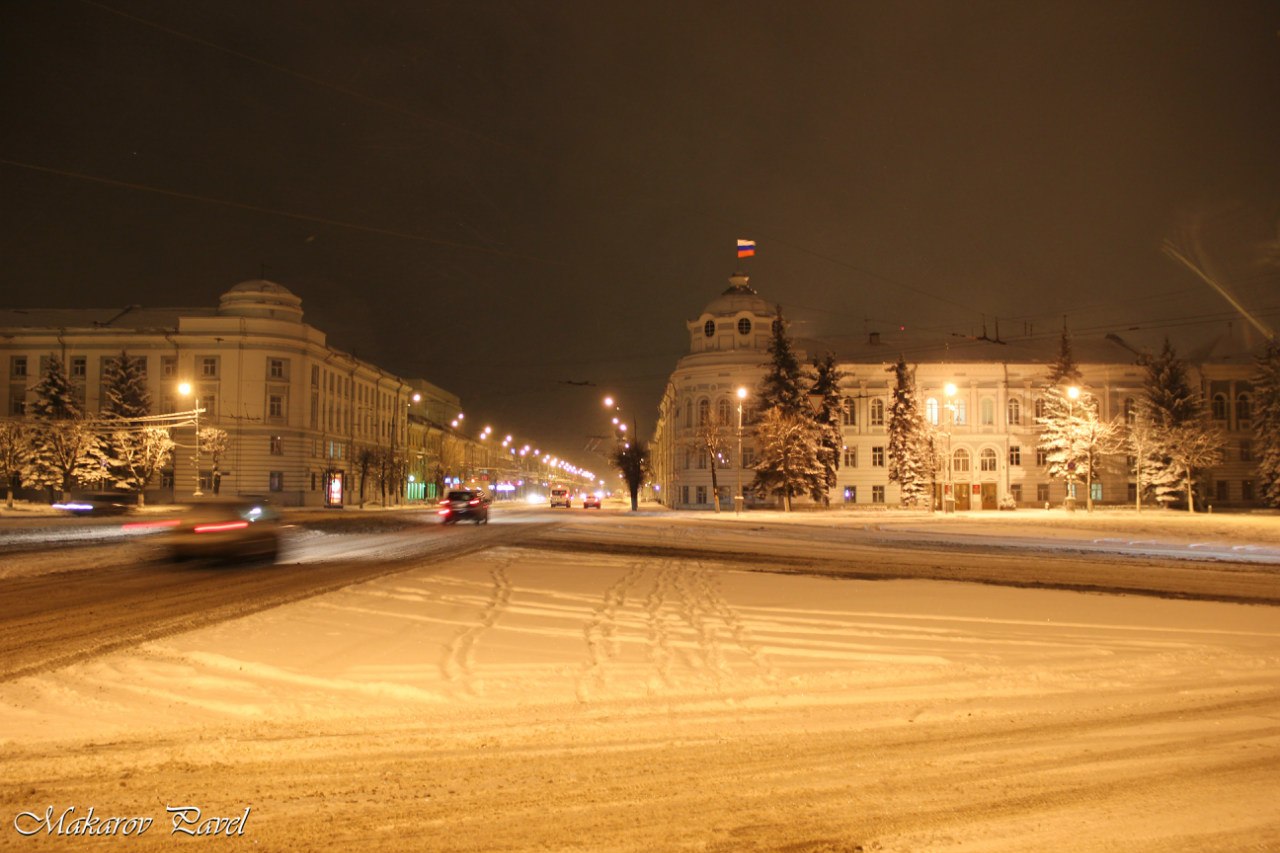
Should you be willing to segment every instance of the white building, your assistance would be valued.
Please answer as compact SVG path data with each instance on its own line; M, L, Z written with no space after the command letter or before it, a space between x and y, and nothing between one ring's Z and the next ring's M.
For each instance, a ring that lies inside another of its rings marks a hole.
M833 351L844 377L843 450L832 505L897 505L899 488L887 479L887 425L894 381L892 367L901 355L916 370L917 396L927 418L938 425L949 441L956 509L995 509L1008 498L1022 507L1061 503L1066 496L1066 483L1050 478L1037 451L1039 432L1035 421L1050 364L1058 354L1058 336L1001 339L952 337L941 340L897 331L870 332L854 344L792 339L801 362ZM706 453L693 448L696 424L711 411L735 430L739 418L737 388L754 393L770 363L768 348L777 308L750 288L746 274L735 273L728 289L712 300L698 317L686 322L691 347L670 376L662 401L652 451L656 497L670 508L708 509L713 505L711 469ZM1251 356L1237 332L1220 334L1210 345L1186 350L1175 341L1193 387L1198 385L1227 438L1226 461L1210 473L1210 502L1222 506L1254 506L1256 468L1251 451ZM1133 344L1115 335L1073 338L1073 352L1083 374L1083 386L1098 399L1102 419L1124 418L1142 391L1143 374ZM732 496L753 479L752 404L749 395L743 407L742 459L732 452L716 475L722 506L732 506ZM1118 458L1093 485L1094 502L1108 504L1134 503L1136 486L1124 458ZM948 383L957 386L953 398L943 395ZM747 506L763 503L747 496Z
M104 363L122 352L143 358L154 410L159 414L203 408L198 423L226 430L230 439L226 458L220 460L219 494L268 494L283 505L342 505L359 501L356 456L361 448L384 448L406 459L407 487L394 499L432 499L443 478L467 478L482 470L493 476L508 462L486 446L465 438L448 424L461 411L459 397L423 380L404 379L328 345L325 333L303 322L301 299L274 281L254 280L231 287L216 308L0 310L0 365L7 365L9 381L0 386L0 411L11 418L24 416L49 355L60 356L88 414L99 411ZM196 471L192 425L173 430L179 448L153 499L185 498L198 489L207 495L213 491L211 460L205 455ZM194 392L184 399L178 391L181 383L190 383Z

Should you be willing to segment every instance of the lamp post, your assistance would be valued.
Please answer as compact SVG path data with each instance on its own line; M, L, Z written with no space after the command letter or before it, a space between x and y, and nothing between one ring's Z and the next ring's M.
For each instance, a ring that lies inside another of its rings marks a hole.
M1076 497L1075 480L1076 456L1075 457L1076 432L1074 421L1074 403L1080 396L1081 391L1079 387L1074 385L1066 387L1067 405L1067 420L1066 427L1068 478L1068 496L1071 500L1067 505L1069 509L1074 509Z
M181 382L178 387L179 394L185 397L192 397L194 402L194 430L195 434L194 461L194 486L193 497L202 497L203 493L200 487L200 439L199 418L200 408L198 396L194 396L194 390L191 382Z

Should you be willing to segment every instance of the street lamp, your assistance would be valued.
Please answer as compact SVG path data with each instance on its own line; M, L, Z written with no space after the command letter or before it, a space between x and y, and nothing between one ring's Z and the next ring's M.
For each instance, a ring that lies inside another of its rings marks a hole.
M193 396L193 385L188 382L181 382L178 387L179 394L184 397L193 397L194 405L195 448L194 453L194 478L195 486L192 497L202 497L203 493L200 487L200 451L199 418L200 408L198 396Z
M1075 442L1076 431L1074 423L1074 401L1080 398L1081 389L1077 386L1073 385L1066 388L1068 419L1067 417L1068 488L1071 501L1070 508L1074 509L1074 502L1077 497L1076 493L1075 470L1076 465L1075 452Z
M745 387L739 386L735 392L738 398L737 411L737 454L735 467L737 472L737 489L734 499L735 515L740 516L741 509L745 499L742 490L742 466L743 462L742 451L742 436L743 406L748 393Z

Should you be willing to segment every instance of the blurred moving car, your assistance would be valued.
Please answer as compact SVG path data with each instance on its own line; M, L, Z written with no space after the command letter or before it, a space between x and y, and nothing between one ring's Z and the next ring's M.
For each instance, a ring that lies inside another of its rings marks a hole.
M563 488L552 488L550 495L550 507L553 508L560 506L567 508L571 508L572 498L569 491Z
M137 495L122 493L106 493L85 495L54 504L52 508L64 511L77 516L101 516L126 514L134 510L137 504Z
M583 496L583 508L585 509L592 508L601 509L601 498L597 495L588 493Z
M472 520L478 524L488 522L489 504L489 498L482 492L471 490L453 490L448 492L445 498L440 503L438 513L442 518L443 524L451 524L464 519Z
M282 527L279 513L265 501L236 499L208 501L194 505L157 539L175 561L195 558L258 559L274 562L278 554Z

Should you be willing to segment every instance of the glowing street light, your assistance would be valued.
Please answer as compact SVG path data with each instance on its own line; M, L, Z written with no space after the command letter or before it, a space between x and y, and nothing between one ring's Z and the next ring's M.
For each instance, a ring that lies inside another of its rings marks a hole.
M953 475L952 436L957 408L954 399L957 393L957 386L951 382L944 384L944 394L947 399L945 406L947 413L947 457L945 465L946 475L946 481L943 505L944 512L954 512L955 502Z
M194 390L191 382L183 382L178 385L179 394L184 397L192 397L194 402L194 425L195 429L194 474L195 486L192 497L202 497L203 493L200 487L200 439L199 418L200 408L198 396L194 396Z
M735 391L738 398L737 411L737 457L735 466L737 471L737 492L734 497L735 515L740 516L741 509L745 499L742 490L742 438L743 406L748 393L745 387L741 386Z

